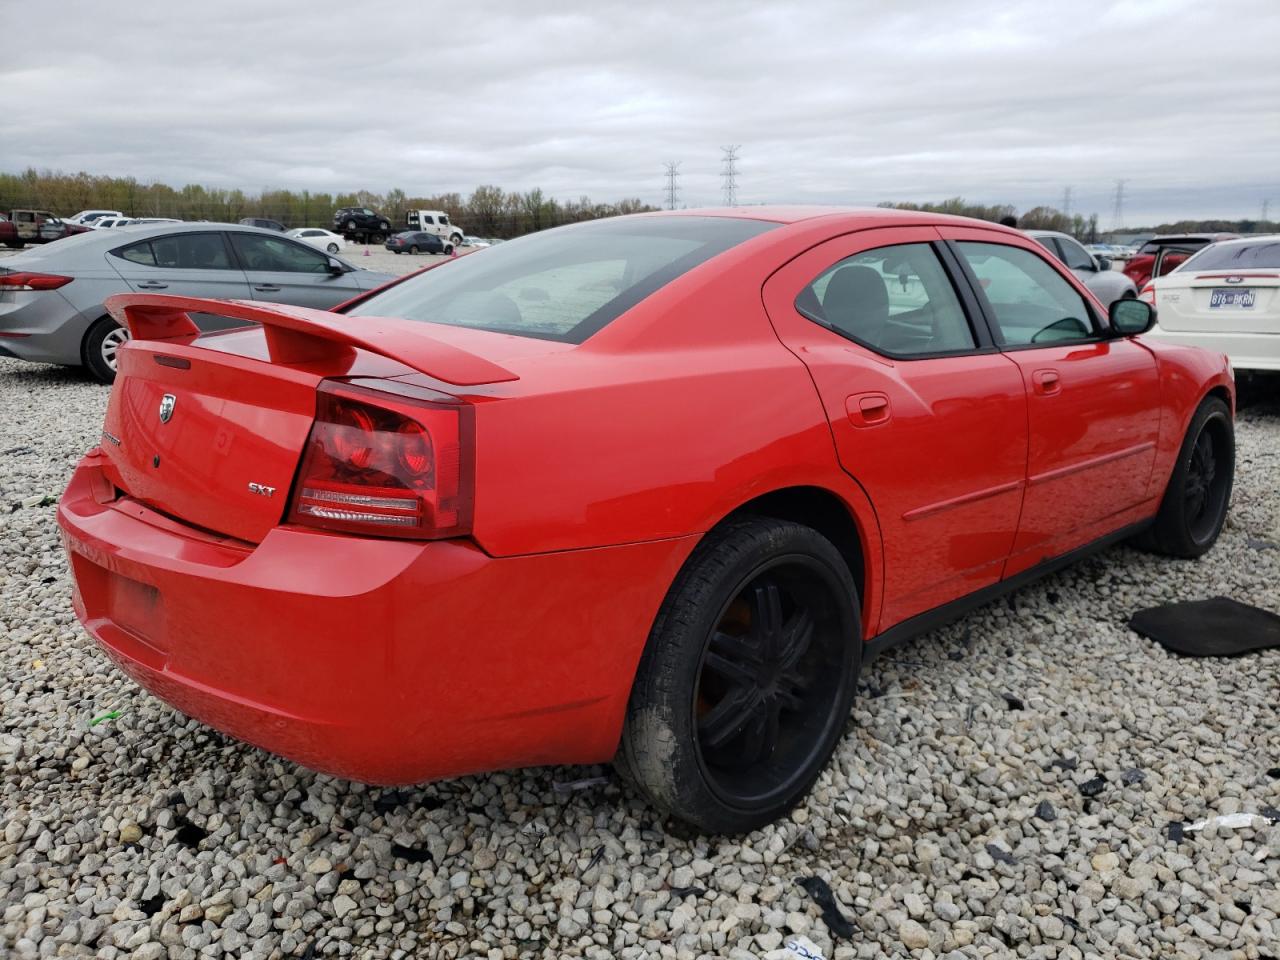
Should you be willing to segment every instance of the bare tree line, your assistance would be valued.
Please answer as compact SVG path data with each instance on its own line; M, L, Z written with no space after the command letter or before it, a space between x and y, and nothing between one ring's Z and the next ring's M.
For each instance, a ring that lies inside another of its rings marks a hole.
M480 185L467 198L456 192L411 197L399 188L380 194L365 190L336 194L266 188L255 194L240 190L189 184L178 189L158 182L142 183L134 178L29 170L16 174L0 173L0 210L33 207L67 216L84 209L113 209L129 215L234 222L244 217L264 217L277 220L290 227L330 227L333 211L342 206L368 206L387 216L397 225L404 225L406 211L413 209L443 209L472 235L507 238L564 224L658 209L632 197L613 203L597 203L585 196L566 202L546 196L540 188L518 194L494 185Z

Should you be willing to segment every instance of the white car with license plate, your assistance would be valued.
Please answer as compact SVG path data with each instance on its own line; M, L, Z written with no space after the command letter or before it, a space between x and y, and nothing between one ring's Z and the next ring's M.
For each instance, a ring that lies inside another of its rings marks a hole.
M1139 296L1157 308L1157 322L1145 336L1207 348L1227 355L1235 369L1249 371L1280 371L1280 235L1264 235L1225 240L1204 247L1168 274L1149 281Z
M287 232L286 235L331 254L338 253L347 246L347 242L343 236L324 229L314 228L297 228Z

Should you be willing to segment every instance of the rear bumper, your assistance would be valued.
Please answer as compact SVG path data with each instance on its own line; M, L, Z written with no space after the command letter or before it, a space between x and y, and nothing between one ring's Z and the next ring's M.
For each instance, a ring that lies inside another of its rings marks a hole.
M1165 330L1157 325L1144 336L1169 343L1204 348L1214 352L1227 355L1234 370L1280 371L1280 333L1183 332Z
M692 545L692 538L495 560L467 541L411 542L365 539L277 526L256 546L211 537L115 495L94 452L82 461L59 505L58 518L74 576L76 614L109 657L142 686L174 707L226 733L323 772L372 783L405 784L493 769L550 763L598 762L613 755L636 664L661 598Z
M34 292L12 292L0 294L0 333L9 334L0 338L0 342L9 356L29 361L68 364L81 363L80 344L88 325L74 305L57 290Z

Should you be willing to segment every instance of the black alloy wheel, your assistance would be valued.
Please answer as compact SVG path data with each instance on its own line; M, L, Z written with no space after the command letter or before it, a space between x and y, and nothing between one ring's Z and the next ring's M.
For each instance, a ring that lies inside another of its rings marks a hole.
M1227 498L1231 484L1230 470L1220 466L1222 458L1220 449L1228 444L1221 423L1210 419L1202 426L1192 448L1183 483L1183 494L1185 502L1185 514L1191 537L1197 544L1216 536L1225 516Z
M857 592L842 554L816 530L792 522L765 517L743 517L727 521L705 535L676 578L656 618L635 677L615 766L656 806L710 833L743 833L777 819L803 798L830 756L846 725L860 664L861 638Z
M771 806L794 791L812 766L841 688L842 656L846 638L842 635L837 603L814 558L794 555L767 562L751 573L722 612L704 650L693 708L699 754L710 786L730 805L744 807Z
M1151 526L1136 538L1137 544L1145 549L1175 557L1196 558L1207 552L1217 540L1225 523L1234 478L1235 456L1233 420L1230 409L1220 397L1210 396L1201 403L1191 420L1156 517Z

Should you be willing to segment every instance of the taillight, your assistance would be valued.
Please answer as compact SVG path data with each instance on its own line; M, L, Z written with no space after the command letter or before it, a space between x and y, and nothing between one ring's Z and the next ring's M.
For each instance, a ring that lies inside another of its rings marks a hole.
M1156 302L1156 295L1154 287L1148 282L1138 294L1138 298L1154 306Z
M57 289L71 282L74 278L65 276L15 271L6 273L0 273L0 290L13 290L32 291Z
M294 487L290 508L290 522L350 533L428 539L462 536L470 532L473 500L474 408L443 395L397 384L386 385L394 394L345 383L324 382L317 392L317 411Z

